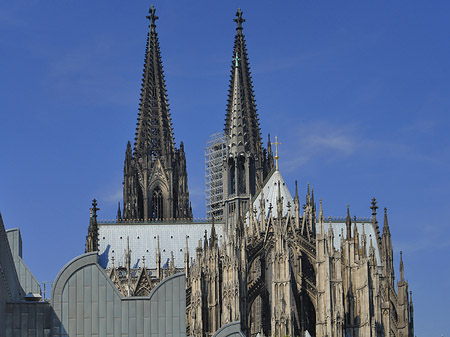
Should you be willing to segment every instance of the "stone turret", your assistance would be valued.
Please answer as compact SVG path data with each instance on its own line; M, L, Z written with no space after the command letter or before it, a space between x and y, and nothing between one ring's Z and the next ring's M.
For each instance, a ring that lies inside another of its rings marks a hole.
M97 215L97 211L101 209L97 208L97 203L96 199L93 199L92 204L92 208L90 208L90 222L88 230L88 234L86 238L86 244L85 251L86 253L90 252L94 252L98 251L98 230Z
M153 219L192 218L192 213L189 204L189 194L187 184L186 162L183 142L178 150L175 145L172 124L166 90L158 37L156 31L156 20L155 9L152 5L149 12L150 28L147 39L140 104L135 138L134 151L132 151L130 142L128 142L125 156L123 194L124 201L123 208L123 219Z

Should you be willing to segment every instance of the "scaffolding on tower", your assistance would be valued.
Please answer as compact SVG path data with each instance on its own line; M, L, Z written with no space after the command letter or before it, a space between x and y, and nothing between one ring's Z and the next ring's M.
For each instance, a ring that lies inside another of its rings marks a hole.
M215 219L222 219L223 213L223 194L224 190L223 188L222 169L223 163L228 153L228 147L229 139L227 135L219 132L211 135L210 138L207 142L205 150L205 185L206 207L206 213L208 218L210 219L214 216Z

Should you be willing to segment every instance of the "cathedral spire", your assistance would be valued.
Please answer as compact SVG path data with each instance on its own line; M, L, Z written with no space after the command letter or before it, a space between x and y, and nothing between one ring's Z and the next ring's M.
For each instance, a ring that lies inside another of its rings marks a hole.
M242 23L245 22L242 11L238 9L234 20L237 24L233 53L233 57L229 92L224 132L232 139L232 130L235 122L234 117L236 100L235 95L237 92L240 96L239 106L241 116L241 130L246 131L241 135L245 138L243 142L244 151L252 154L255 159L255 166L257 177L257 189L263 180L263 165L265 160L262 145L262 141L252 82L245 39L244 37Z
M151 157L164 157L168 155L173 155L174 149L174 141L172 125L167 97L158 37L156 31L156 21L158 18L155 14L155 9L152 4L147 17L150 21L150 29L148 34L143 76L139 113L135 141L135 152L139 158L147 155Z
M239 64L240 57L237 52L234 59L234 80L232 98L232 102L230 134L230 138L231 142L230 147L230 153L237 155L245 152L246 134L244 128L243 115L244 105L242 99L242 92L240 79Z
M175 146L172 124L170 115L158 37L156 31L156 9L151 5L148 17L150 28L148 32L139 109L134 148L128 142L125 157L123 195L123 219L142 219L146 221L152 219L191 218L192 212L189 206L189 196L187 180L186 160L182 141L178 150Z

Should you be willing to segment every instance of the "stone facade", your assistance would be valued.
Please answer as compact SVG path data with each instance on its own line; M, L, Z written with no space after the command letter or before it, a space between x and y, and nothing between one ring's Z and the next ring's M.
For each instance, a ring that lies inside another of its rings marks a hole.
M183 145L175 149L155 22L155 9L151 7L149 16L150 24L146 51L141 99L134 148L128 142L124 168L123 214L119 207L115 223L97 222L97 201L93 200L84 254L70 261L59 273L53 285L51 302L26 302L25 291L39 291L39 285L21 259L21 239L18 230L11 230L8 238L0 217L0 336L32 335L41 336L284 336L346 337L375 336L414 337L412 296L405 281L403 259L400 255L400 280L395 283L392 241L386 208L381 233L377 219L377 201L372 199L370 218L351 218L349 205L344 218L325 218L321 198L317 209L313 188L307 185L305 202L301 203L296 183L293 199L278 167L277 148L273 157L270 140L265 150L262 143L243 30L243 14L239 9L234 20L237 24L231 71L231 77L224 131L229 140L227 156L223 162L223 219L219 222L212 219L202 222L193 222L187 186L186 162Z
M178 150L175 146L172 125L166 91L159 45L155 22L158 18L152 6L148 18L150 22L150 30L148 34L139 111L134 149L128 141L125 157L123 191L123 219L159 219L192 218L187 181L186 160L182 141ZM118 219L122 219L119 204Z
M122 295L130 297L148 294L162 279L182 270L186 276L186 335L202 337L223 334L228 326L239 327L239 333L248 336L351 336L413 336L413 305L404 276L403 260L400 265L400 280L395 288L392 245L386 210L382 235L378 227L376 199L371 200L372 218L351 218L348 206L346 219L325 218L321 200L318 213L313 191L308 184L305 203L301 204L296 185L293 199L274 160L278 161L277 148L273 157L271 145L280 143L268 143L267 150L263 148L242 24L242 13L239 9L234 20L237 24L232 63L230 85L225 122L225 134L229 140L227 155L222 164L223 190L223 218L220 222L192 223L204 227L205 233L201 237L201 231L185 233L189 225L169 221L132 223L118 215L116 224L101 224L105 229L98 242L112 243L120 235L120 242L114 244L114 249L125 252L121 267L115 266L107 247L101 246L99 252L107 261L109 276ZM152 229L158 244L152 250L153 261L146 261L153 267L148 267L140 257L132 254L129 241L138 252L152 240L146 232L156 225L159 229ZM171 139L161 139L154 166L162 173L168 166L160 161L165 150L173 147ZM164 239L164 244L160 246L160 229L181 226L175 241ZM155 36L154 11L152 8L148 50L159 50ZM87 242L93 241L99 231L94 210ZM182 239L186 240L183 262L178 251ZM161 251L172 254L162 267ZM140 231L126 231L127 227L143 226ZM137 135L142 134L139 124L144 113L140 113ZM128 205L129 196L124 192L124 204ZM159 81L160 91L165 92L164 83ZM138 141L134 153L145 153L139 150ZM127 175L124 184L126 190L129 185ZM126 155L131 158L130 144ZM128 158L124 166L128 173ZM174 250L178 256L177 263L174 258ZM124 237L128 234L126 249ZM145 70L150 60L147 56ZM154 70L161 66L156 62Z

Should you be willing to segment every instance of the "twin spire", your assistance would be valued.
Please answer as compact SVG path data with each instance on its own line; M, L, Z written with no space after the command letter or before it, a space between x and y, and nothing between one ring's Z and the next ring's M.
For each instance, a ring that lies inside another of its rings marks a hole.
M156 11L152 4L147 17L150 21L150 28L147 39L147 43L144 67L138 120L135 141L135 152L140 158L146 154L152 157L163 157L174 154L175 148L172 124L167 96L163 69L158 38L156 31L156 21L158 18L155 13Z
M148 34L139 111L134 148L134 152L141 156L149 153L154 157L173 155L175 146L172 124L167 96L163 69L158 38L156 31L156 10L152 4L147 17L150 22L150 29ZM239 8L234 20L237 24L234 48L232 69L225 125L225 133L230 136L232 143L232 151L253 153L256 158L262 158L263 150L259 122L254 95L252 82L242 24L245 20L242 12Z
M242 23L245 22L242 11L238 9L234 20L237 24L233 53L230 84L224 132L230 137L231 143L231 153L242 152L252 153L257 161L263 161L263 152L259 121L256 106L249 64L245 39L243 33Z

